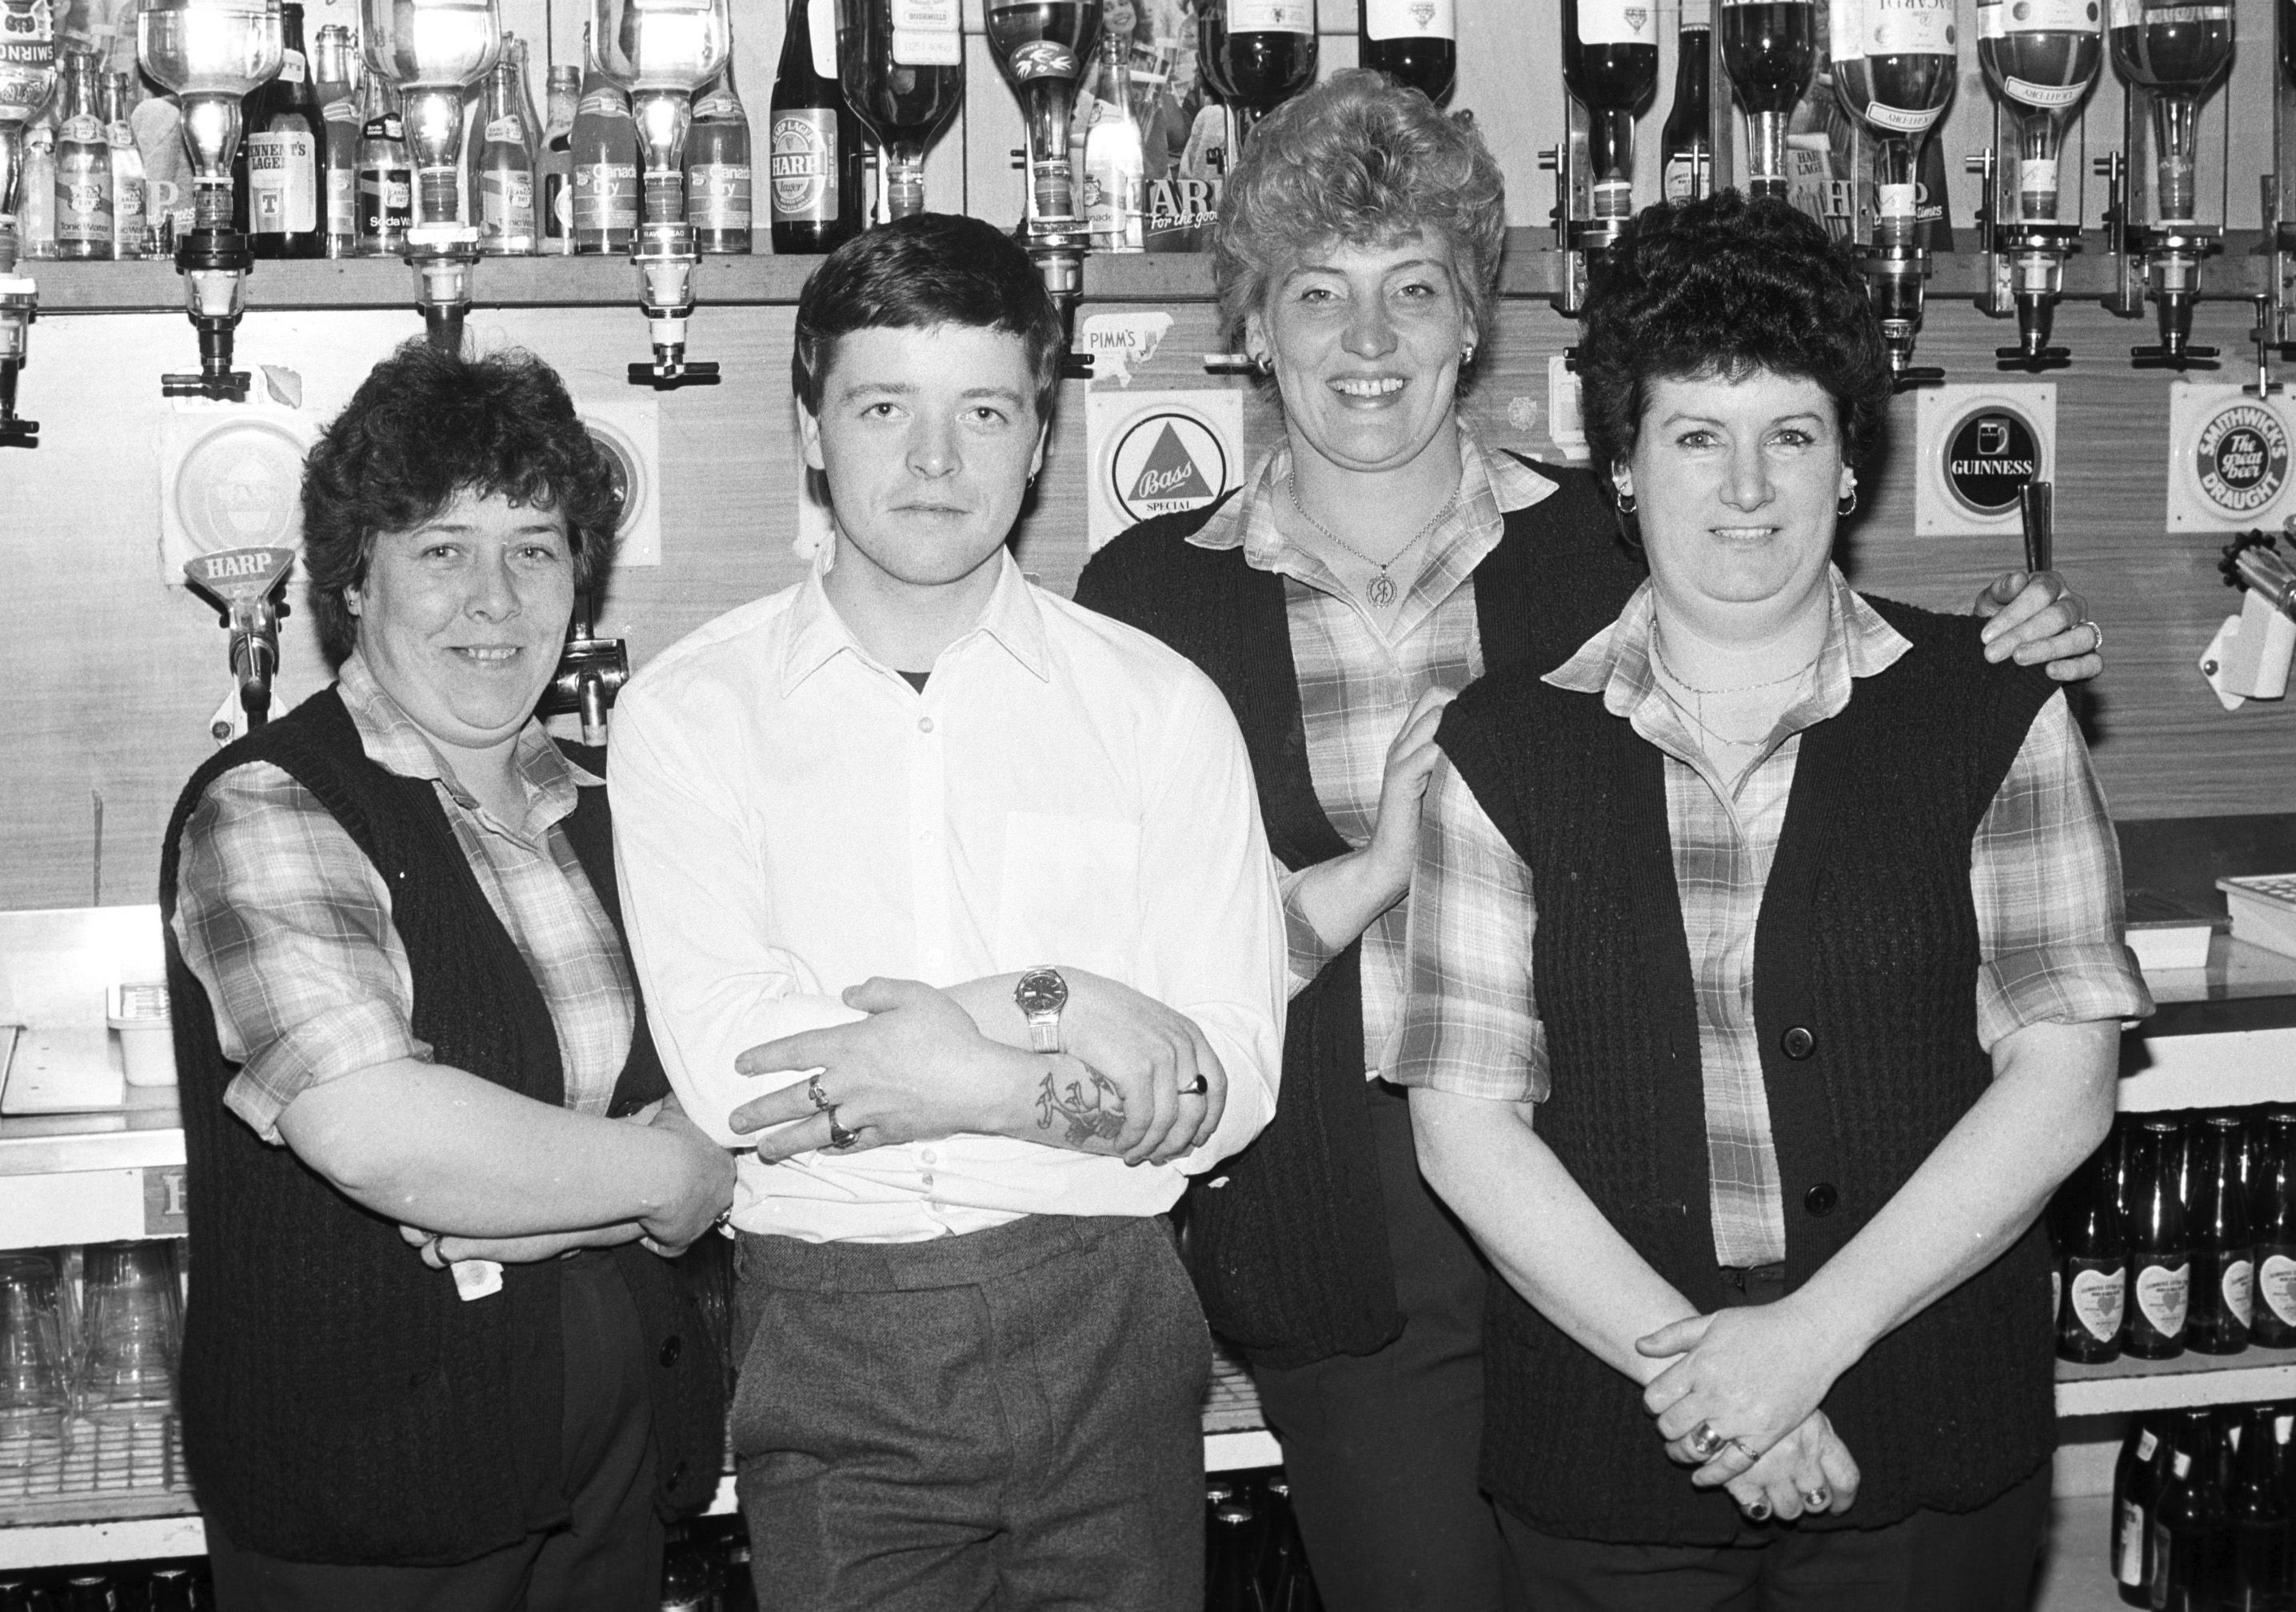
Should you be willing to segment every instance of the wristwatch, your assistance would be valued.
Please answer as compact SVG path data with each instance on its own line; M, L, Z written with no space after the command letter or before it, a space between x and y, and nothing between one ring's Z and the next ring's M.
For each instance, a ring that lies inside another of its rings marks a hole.
M1069 997L1069 989L1062 976L1055 969L1046 966L1029 969L1021 974L1014 990L1014 1002L1028 1021L1032 1050L1041 1053L1055 1053L1061 1051L1060 1027L1062 1012Z

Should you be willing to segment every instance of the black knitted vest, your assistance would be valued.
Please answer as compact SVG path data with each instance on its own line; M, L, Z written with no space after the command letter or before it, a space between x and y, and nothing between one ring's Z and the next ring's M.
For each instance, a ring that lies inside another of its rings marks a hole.
M398 777L368 760L339 694L332 688L204 763L181 795L164 842L160 889L187 1153L194 1290L186 1317L180 1379L184 1447L200 1503L238 1546L291 1559L335 1563L442 1564L465 1560L564 1519L554 1488L562 1417L562 1347L556 1262L506 1268L501 1294L466 1304L447 1275L424 1267L390 1221L352 1203L284 1148L264 1143L221 1101L236 1067L222 1055L208 997L171 934L183 827L213 778L234 765L261 759L283 766L327 806L385 878L414 978L413 1028L438 1060L555 1107L564 1095L555 1028L525 961L479 886L429 781ZM615 1252L658 1371L652 1383L663 1514L699 1507L714 1491L722 1447L726 1367L706 1316L676 1271L633 1246ZM603 790L586 789L564 830L618 929L621 922ZM627 1114L668 1092L641 1011L612 1111Z
M1358 946L1351 944L1291 1001L1276 1117L1252 1145L1190 1187L1186 1213L1190 1266L1211 1325L1256 1364L1283 1368L1378 1349L1400 1331L1379 1173L1365 1095ZM1281 576L1250 569L1241 548L1210 551L1185 541L1211 518L1209 511L1153 519L1122 534L1088 563L1076 590L1077 601L1146 630L1190 659L1222 689L1246 740L1271 847L1286 867L1299 870L1348 852L1315 797ZM1558 490L1505 519L1505 536L1473 573L1478 626L1487 674L1520 665L1540 672L1559 664L1617 614L1642 575L1618 541L1615 516L1587 472L1538 466Z
M1845 711L1807 732L1756 935L1755 1017L1786 1209L1787 1286L1796 1289L1854 1236L1987 1089L1991 1073L1974 1027L1979 938L1969 885L1971 839L2052 684L2038 672L1983 662L1976 622L1876 602L1914 647L1887 672L1858 680ZM1538 1130L1606 1217L1663 1276L1695 1300L1717 1292L1696 1013L1669 845L1661 755L1592 694L1565 691L1521 673L1480 682L1447 711L1438 741L1529 870L1538 914L1531 963L1554 1077ZM1838 1382L1824 1404L1865 1478L1849 1526L1886 1526L1923 1507L1963 1512L1997 1497L2048 1460L2054 1440L2048 1256L2038 1225L1997 1261L1882 1340ZM1719 1544L1738 1534L1737 1511L1721 1491L1697 1491L1663 1453L1635 1385L1559 1330L1502 1283L1493 1283L1487 1328L1484 1486L1539 1529L1593 1540Z

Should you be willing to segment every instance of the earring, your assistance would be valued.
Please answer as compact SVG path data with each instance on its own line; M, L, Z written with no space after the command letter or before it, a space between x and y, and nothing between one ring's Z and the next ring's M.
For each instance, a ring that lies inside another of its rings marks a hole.
M1837 503L1837 517L1846 519L1856 511L1858 506L1858 499L1857 490L1854 485Z
M1253 373L1263 378L1273 376L1275 366L1271 353L1262 352L1250 356L1250 364Z
M1617 513L1622 517L1634 518L1638 512L1636 498L1630 491L1614 490L1614 503Z
M1472 365L1477 350L1476 343L1469 342L1463 347L1460 363L1463 367Z

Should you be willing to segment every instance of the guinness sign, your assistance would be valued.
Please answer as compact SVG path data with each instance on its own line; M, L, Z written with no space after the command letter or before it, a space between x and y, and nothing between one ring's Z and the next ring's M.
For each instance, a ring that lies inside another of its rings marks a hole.
M1990 405L1964 417L1946 437L1942 466L1944 484L1955 501L1970 514L1990 520L2015 513L2021 487L2042 473L2038 432L2021 411L2004 405Z

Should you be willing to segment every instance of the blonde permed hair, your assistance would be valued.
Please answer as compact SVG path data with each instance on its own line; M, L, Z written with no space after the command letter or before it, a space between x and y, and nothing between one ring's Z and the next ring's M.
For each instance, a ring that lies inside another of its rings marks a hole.
M1476 332L1488 339L1505 229L1501 170L1473 127L1444 115L1418 90L1402 88L1380 72L1349 69L1282 106L1259 125L1225 191L1213 234L1215 290L1226 338L1231 348L1241 345L1245 318L1264 307L1270 290L1306 252L1334 241L1359 246L1384 245L1423 230L1448 241L1457 267L1461 300Z

